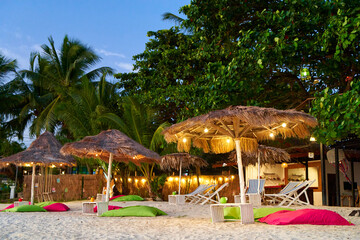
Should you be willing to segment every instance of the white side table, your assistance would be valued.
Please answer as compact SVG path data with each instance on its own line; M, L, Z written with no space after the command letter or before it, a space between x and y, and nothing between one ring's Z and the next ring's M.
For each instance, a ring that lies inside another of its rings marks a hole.
M106 200L106 194L99 194L98 192L96 199L96 201L105 202Z
M29 201L24 201L18 202L20 201L15 201L14 203L14 207L16 207L24 205L29 205Z
M239 203L228 203L226 204L212 204L210 205L210 209L212 221L214 223L219 222L223 222L225 221L224 216L224 208L227 207L240 207L241 219L241 223L244 224L250 224L254 223L254 216L252 204L248 203L243 204Z
M168 195L168 200L169 204L178 205L184 205L185 203L185 195Z
M101 216L103 213L108 211L108 207L109 203L108 202L104 202L104 201L102 202L96 202L97 208L97 216Z
M261 195L259 194L250 194L246 195L249 197L249 204L250 202L253 206L254 207L260 207L261 205ZM234 195L234 202L237 203L241 203L240 195Z
M108 211L108 202L83 202L82 205L82 212L85 214L95 214L94 209L95 206L97 206L97 216L101 216L104 212Z

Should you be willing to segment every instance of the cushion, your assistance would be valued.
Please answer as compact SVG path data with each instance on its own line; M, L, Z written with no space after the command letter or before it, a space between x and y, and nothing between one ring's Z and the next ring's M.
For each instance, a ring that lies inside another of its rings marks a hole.
M33 205L24 205L20 206L5 210L5 212L48 212L45 209L39 206Z
M137 195L127 195L125 196L119 197L112 200L113 201L119 202L124 201L143 201L145 200L141 197Z
M268 215L278 211L285 210L294 211L294 209L287 208L283 208L277 207L278 208L270 207L266 207L262 208L254 208L254 219L257 220ZM240 208L238 207L226 207L228 208L224 208L224 219L241 219L240 210Z
M125 207L120 209L114 210L109 211L102 214L101 217L125 217L129 216L142 217L153 217L163 215L167 215L166 213L154 207L144 206L128 206L130 207Z
M1 211L5 211L3 210L14 208L14 204L12 204L7 207L1 210Z
M51 201L47 201L45 202L44 202L37 203L33 204L41 207L43 207L56 203L56 202Z
M117 198L124 196L126 195L116 195L118 196L114 196L110 198L109 197L109 201L110 201Z
M108 211L113 210L119 209L123 207L116 206L110 205L108 207ZM94 207L94 212L97 212L97 206Z
M301 210L291 211L285 210L274 213L260 219L259 220L260 222L267 223L273 225L278 225L301 224L324 225L353 225L344 218L337 213L329 210L311 209L299 209Z
M62 203L55 203L42 207L46 210L50 212L59 212L68 211L70 208L66 205Z

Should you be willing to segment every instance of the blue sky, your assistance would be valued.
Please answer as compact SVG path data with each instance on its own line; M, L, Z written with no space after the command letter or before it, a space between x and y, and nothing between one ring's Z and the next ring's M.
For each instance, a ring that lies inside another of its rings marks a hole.
M31 51L40 51L41 44L48 44L48 37L52 36L58 48L66 34L71 38L77 39L93 48L102 59L98 66L108 66L113 68L118 72L128 72L132 70L132 56L144 51L146 42L148 41L147 32L170 28L174 23L170 21L162 21L162 14L166 12L177 14L180 7L190 3L190 0L117 0L96 1L92 0L62 0L58 1L44 0L0 0L0 53L11 59L17 59L20 69L27 69ZM27 146L32 140L26 135L24 141Z

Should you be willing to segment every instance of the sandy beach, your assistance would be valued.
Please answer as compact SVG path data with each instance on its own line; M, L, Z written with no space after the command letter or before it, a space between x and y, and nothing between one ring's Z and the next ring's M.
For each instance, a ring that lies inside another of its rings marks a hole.
M70 211L58 213L51 212L41 213L37 212L33 213L0 213L0 239L199 239L302 239L359 239L360 233L360 217L349 217L348 214L355 208L337 207L315 207L317 208L333 210L352 222L356 226L326 226L304 225L275 226L259 223L248 225L243 225L238 222L211 223L209 205L202 206L196 205L184 205L180 206L170 205L166 202L115 202L110 204L121 206L146 205L156 207L166 212L168 216L149 217L108 218L82 214L80 201L65 203L70 207ZM1 209L9 204L0 204Z

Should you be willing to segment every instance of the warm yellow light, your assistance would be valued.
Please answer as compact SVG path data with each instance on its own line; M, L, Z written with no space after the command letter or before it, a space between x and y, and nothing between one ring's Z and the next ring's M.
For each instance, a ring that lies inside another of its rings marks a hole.
M62 164L61 162L60 166L64 165Z
M224 179L221 177L219 177L219 181L222 181Z
M209 180L206 180L206 184L209 184Z
M206 133L209 131L206 127L204 130L205 134Z
M144 183L146 182L146 179L143 179L141 180L143 184Z
M65 171L62 171L62 175L66 174L65 173Z
M132 158L135 159L135 156Z
M233 175L232 174L231 179L234 179L236 177Z
M289 165L285 162L281 164L282 169L283 168L287 168L288 166Z
M180 180L183 182L181 183L185 183L186 182L185 179Z
M176 176L175 181L178 181L180 179L177 177Z
M282 123L282 127L286 128L285 127L288 125L286 123Z
M131 182L133 180L130 178L128 178L128 182Z
M39 176L41 176L41 173L39 173Z
M225 181L228 181L230 179L226 178L225 177Z
M173 181L173 177L169 177L168 181L169 180L171 183Z
M29 164L25 164L25 166L29 167L31 165Z
M269 135L272 139L274 137L274 133L270 133Z
M316 141L315 137L310 137L310 141L315 142Z
M115 178L115 182L116 181L119 179Z
M184 144L187 140L186 138L183 138L183 139Z
M227 139L227 143L230 143L230 139Z
M9 165L9 163L6 163L6 165Z
M135 183L139 182L138 181L138 179L135 179Z
M94 154L96 155L97 158L98 156L98 154Z
M24 173L26 174L27 172L25 169Z
M31 164L34 164L34 162L31 162Z

